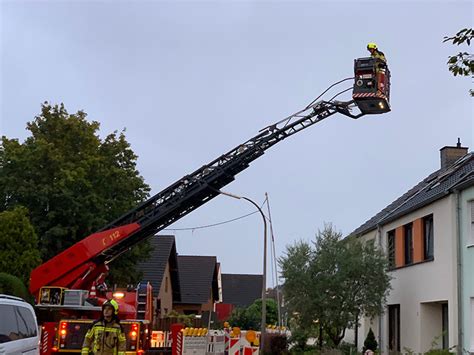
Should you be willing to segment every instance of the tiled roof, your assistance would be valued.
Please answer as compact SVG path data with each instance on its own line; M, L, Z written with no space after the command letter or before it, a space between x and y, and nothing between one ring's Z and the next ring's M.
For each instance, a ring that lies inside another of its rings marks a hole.
M377 225L383 225L411 212L429 204L451 193L456 189L466 185L474 185L474 153L471 152L460 159L447 169L435 171L385 208L352 232L351 235L361 235L377 228Z
M262 275L234 274L222 274L222 287L223 303L227 303L242 308L247 307L253 303L256 300L262 298Z
M204 304L208 302L212 288L214 299L218 299L217 270L217 260L215 256L184 256L178 255L178 265L180 285L181 302L176 303L193 304Z
M153 288L153 292L156 297L158 295L168 261L170 265L170 273L173 292L173 300L180 300L179 287L179 277L177 267L177 256L174 236L170 235L156 235L150 238L150 243L153 249L150 258L147 260L138 264L138 269L144 273L142 279L150 282Z

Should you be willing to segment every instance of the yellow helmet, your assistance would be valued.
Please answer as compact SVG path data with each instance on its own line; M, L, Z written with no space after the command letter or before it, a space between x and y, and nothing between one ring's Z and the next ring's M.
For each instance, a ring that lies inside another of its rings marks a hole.
M115 316L116 315L118 315L119 309L119 304L113 299L109 299L111 300L108 300L102 304L102 310L107 306L109 306L113 308Z
M373 49L377 49L377 45L376 44L371 42L372 43L368 43L367 45L367 49L369 50Z

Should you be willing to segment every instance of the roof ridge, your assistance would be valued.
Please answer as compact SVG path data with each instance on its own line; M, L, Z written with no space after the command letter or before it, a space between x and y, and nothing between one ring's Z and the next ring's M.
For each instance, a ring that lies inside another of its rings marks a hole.
M470 152L459 159L451 166L444 170L440 169L436 170L399 197L385 207L353 231L348 235L357 235L374 229L377 224L388 221L389 217L393 217L399 211L418 196L424 192L426 192L445 182L454 175L461 169L467 166L471 160L474 160L474 153ZM453 187L458 184L471 174L471 173L459 175L460 180L456 181L443 190L449 191ZM417 205L424 202L422 201L415 205Z

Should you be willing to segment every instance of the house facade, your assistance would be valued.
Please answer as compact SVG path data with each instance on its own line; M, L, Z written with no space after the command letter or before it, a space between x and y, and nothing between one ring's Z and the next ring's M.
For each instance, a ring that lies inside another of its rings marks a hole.
M235 308L246 308L262 297L262 285L263 279L262 275L248 274L222 274L222 303L216 304L216 310L219 321L226 321L230 316L232 312Z
M472 234L472 186L474 186L474 155L459 145L452 147L441 148L441 167L357 229L352 234L367 242L374 242L385 250L390 262L391 288L384 314L376 319L363 319L360 326L358 343L361 348L366 335L371 327L378 338L380 348L384 353L413 351L421 354L432 348L452 348L460 344L472 346L467 340L466 331L471 332L472 312L472 276L466 267L472 267L472 248L463 246Z
M219 281L221 278L219 265L215 256L186 256L178 255L178 265L180 285L180 300L173 303L173 309L179 313L200 315L206 312L215 312L214 306L216 302L220 302L219 293L220 286Z
M460 219L460 229L461 239L460 252L461 258L460 262L461 266L461 273L460 277L461 281L459 289L461 295L460 300L461 304L460 315L463 333L463 352L474 353L474 262L474 186L467 186L467 188L461 190L459 197Z
M178 269L178 264L175 240L174 236L170 235L155 235L150 239L150 243L153 249L149 259L144 262L138 264L138 268L143 274L142 279L150 282L153 288L153 297L155 313L154 318L155 323L158 318L162 318L168 315L173 309L173 303L180 301L180 291Z

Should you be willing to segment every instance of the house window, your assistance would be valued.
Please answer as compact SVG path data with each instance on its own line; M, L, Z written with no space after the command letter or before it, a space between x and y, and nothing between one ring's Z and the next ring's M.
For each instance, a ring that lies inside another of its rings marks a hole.
M168 292L168 277L165 277L165 292Z
M400 351L400 305L399 304L395 305L388 305L389 327L389 350L394 351Z
M389 265L390 268L394 268L396 266L395 263L395 230L392 230L387 233L387 250Z
M423 222L424 244L424 260L429 260L434 258L434 240L433 219L433 215L430 215L423 218Z
M443 349L448 349L449 347L449 323L448 319L449 319L448 309L448 305L449 304L446 303L442 304L442 345Z
M404 226L404 247L405 265L412 264L413 260L413 227L412 223L410 223Z

